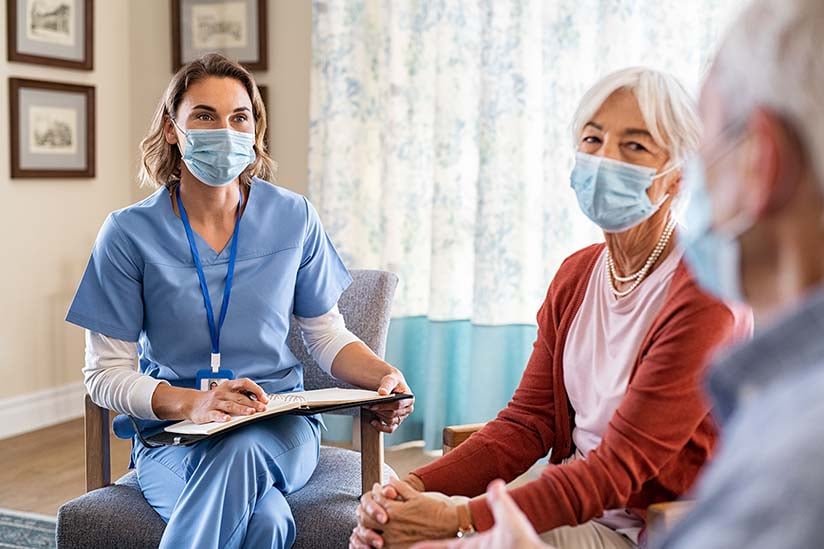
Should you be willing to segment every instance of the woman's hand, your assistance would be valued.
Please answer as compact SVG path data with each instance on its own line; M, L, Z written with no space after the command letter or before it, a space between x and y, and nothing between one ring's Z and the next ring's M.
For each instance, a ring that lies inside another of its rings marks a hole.
M249 415L266 410L267 396L261 387L247 377L238 379L226 381L209 391L195 391L188 405L184 411L186 418L197 424L212 422L224 422L229 420L231 415L238 416Z
M381 488L377 484L371 493L364 496L358 510L359 523L350 538L350 548L362 549L362 548L406 545L416 541L449 537L456 534L459 522L456 504L447 496L437 493L421 493L404 481L392 479L387 487ZM389 499L386 495L397 495L397 499Z
M378 416L369 423L377 430L388 433L394 432L400 425L414 410L414 398L379 404L365 407ZM389 395L393 393L399 393L412 394L411 390L407 384L402 373L395 368L390 367L391 371L380 380L377 390L380 395Z
M493 528L483 533L463 539L452 539L419 543L415 544L411 549L492 549L507 548L530 549L553 549L542 542L529 521L508 494L502 479L491 482L487 490L487 498L495 519L495 524Z
M372 523L385 524L389 518L386 509L387 502L399 499L399 494L394 485L389 484L382 487L376 482L371 491L363 495L360 500L360 505L358 509L359 525L354 529L350 539L350 548L361 549L383 546L383 539L377 531L366 527L362 524L368 518ZM424 487L422 480L417 476L409 474L403 482L413 490L423 493ZM363 521L359 520L361 516L365 517Z
M365 389L375 390L382 395L388 395L392 393L412 393L401 372L375 355L370 348L362 342L358 341L349 344L339 351L335 358L331 367L331 374L335 378ZM414 399L406 399L397 402L373 405L367 408L377 416L371 423L374 428L383 432L390 433L394 432L402 422L413 410Z

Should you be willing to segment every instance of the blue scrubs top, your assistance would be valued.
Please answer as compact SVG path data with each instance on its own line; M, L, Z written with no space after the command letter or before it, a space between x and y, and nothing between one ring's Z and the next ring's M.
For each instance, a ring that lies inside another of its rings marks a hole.
M175 386L195 388L196 371L210 367L211 343L201 290L182 221L173 211L169 190L162 188L143 201L110 214L102 226L86 270L66 318L69 322L114 338L139 343L140 372L170 382ZM246 206L240 221L237 257L230 303L221 334L221 368L232 369L237 377L249 377L270 393L303 389L302 366L289 350L286 343L292 313L302 317L317 317L331 310L352 279L323 228L316 211L304 197L255 178L251 186ZM195 237L217 318L220 312L230 248L229 244L218 254L195 232Z

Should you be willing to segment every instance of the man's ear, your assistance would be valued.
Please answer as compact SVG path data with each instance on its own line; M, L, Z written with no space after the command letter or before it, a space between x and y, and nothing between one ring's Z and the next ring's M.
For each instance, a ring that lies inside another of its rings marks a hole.
M775 114L762 108L756 108L751 115L747 126L748 136L742 145L739 167L747 187L746 192L739 198L745 201L745 205L757 218L773 211L783 203L786 196L781 162L787 160L782 158L783 124Z

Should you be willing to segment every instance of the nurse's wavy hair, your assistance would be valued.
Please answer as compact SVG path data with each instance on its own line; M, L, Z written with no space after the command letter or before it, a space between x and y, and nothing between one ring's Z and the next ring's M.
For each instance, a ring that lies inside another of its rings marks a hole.
M277 166L268 154L264 141L266 133L267 123L266 110L253 76L239 64L218 53L209 53L183 66L172 78L156 110L147 135L140 143L142 162L139 177L141 185L170 188L179 182L181 158L178 146L167 142L164 135L164 126L167 121L173 118L189 86L208 77L232 78L240 82L245 88L251 100L255 125L255 148L256 159L239 177L241 184L250 185L253 176L272 182Z

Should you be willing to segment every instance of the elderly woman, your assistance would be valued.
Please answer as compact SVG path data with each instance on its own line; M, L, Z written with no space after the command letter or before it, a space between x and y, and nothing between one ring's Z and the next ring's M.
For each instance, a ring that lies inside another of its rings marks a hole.
M644 509L652 503L674 499L689 489L715 445L716 433L707 403L702 399L700 378L709 354L720 345L751 330L751 314L736 316L723 304L701 291L685 266L673 235L677 225L671 209L681 186L681 163L699 141L699 126L693 104L682 86L671 75L634 67L605 77L586 93L574 117L573 130L578 152L570 180L583 213L604 231L605 243L592 245L571 255L560 267L537 316L538 337L520 384L507 408L456 450L400 480L365 495L359 509L359 524L350 539L350 547L401 545L418 540L462 536L491 528L494 520L483 489L494 479L513 480L550 452L550 464L536 480L510 491L510 495L545 541L559 548L634 547L644 526Z

